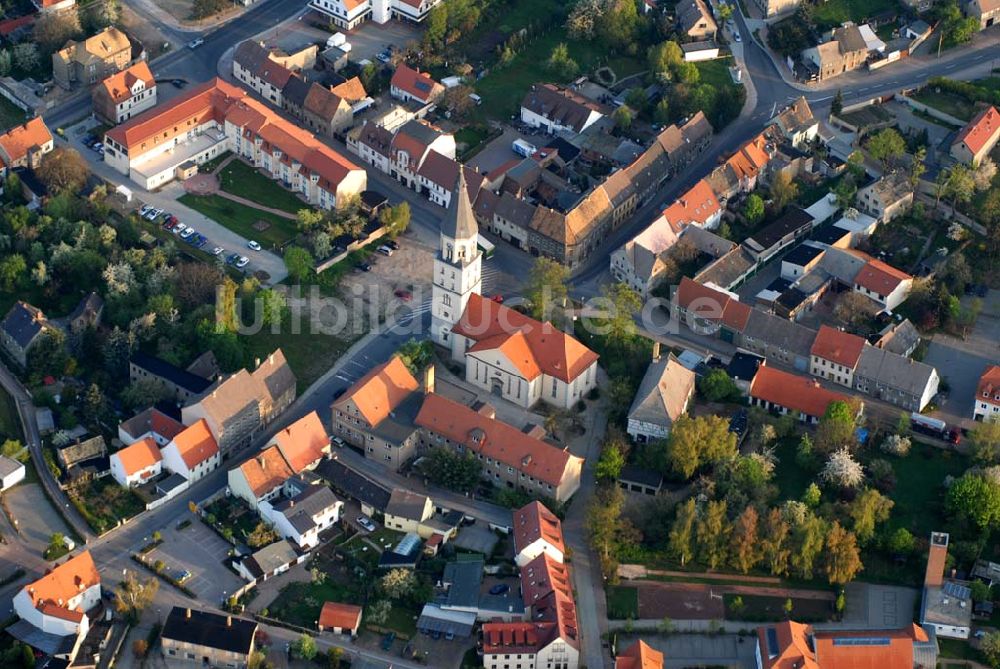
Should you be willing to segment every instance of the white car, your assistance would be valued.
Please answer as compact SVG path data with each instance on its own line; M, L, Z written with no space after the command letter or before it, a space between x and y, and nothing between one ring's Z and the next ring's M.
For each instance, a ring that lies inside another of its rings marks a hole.
M246 266L249 262L249 258L245 256L241 256L235 264L236 268L242 268Z
M187 227L184 231L179 234L182 239L187 239L195 233L195 229L191 227Z
M740 43L742 41L740 33L736 32L735 34L734 32L734 40L738 43Z
M378 247L377 251L382 254L388 257L393 255L393 249L386 245L381 245L383 246Z
M248 242L248 246L251 250L256 251L260 251L261 247L259 243L255 241L252 240Z
M189 229L185 224L179 223L172 229L172 233L180 235Z
M187 46L191 49L195 49L199 47L204 44L204 38L198 38L189 42Z
M219 256L223 254L225 250L223 247L217 246L212 249L212 255L215 256Z
M361 527L369 532L374 532L377 528L372 520L366 516L362 515L357 518L356 521Z
M141 217L145 217L149 211L153 210L155 208L151 205L146 204L142 206L138 211L138 215Z

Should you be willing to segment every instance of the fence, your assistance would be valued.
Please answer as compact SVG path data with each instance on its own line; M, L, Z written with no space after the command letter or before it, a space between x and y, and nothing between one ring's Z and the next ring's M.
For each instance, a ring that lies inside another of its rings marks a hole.
M925 113L933 117L958 127L966 126L966 122L953 116L928 105L915 100L905 95L901 98L913 109Z
M334 265L346 259L350 253L359 250L379 238L385 235L386 231L384 226L380 226L365 237L357 239L350 243L343 252L316 264L315 271L318 274L328 269Z

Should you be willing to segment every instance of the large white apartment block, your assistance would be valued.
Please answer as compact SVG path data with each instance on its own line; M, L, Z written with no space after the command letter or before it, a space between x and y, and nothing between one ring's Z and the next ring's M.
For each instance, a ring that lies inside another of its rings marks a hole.
M330 21L340 28L350 30L369 20L379 24L384 24L391 20L400 20L421 23L427 15L441 0L312 0L309 4L310 8L328 17Z

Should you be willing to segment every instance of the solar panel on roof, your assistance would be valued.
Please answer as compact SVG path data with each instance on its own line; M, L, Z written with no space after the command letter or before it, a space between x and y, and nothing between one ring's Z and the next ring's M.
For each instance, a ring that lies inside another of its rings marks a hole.
M942 588L945 594L963 600L971 598L971 589L953 582L945 582Z
M778 643L776 629L772 627L768 627L766 630L766 637L769 657L776 657L778 654Z
M847 638L837 638L833 639L833 646L888 646L891 642L890 638L880 637L851 637Z
M424 81L416 81L415 84L416 88L424 92L429 92L431 88L430 84Z

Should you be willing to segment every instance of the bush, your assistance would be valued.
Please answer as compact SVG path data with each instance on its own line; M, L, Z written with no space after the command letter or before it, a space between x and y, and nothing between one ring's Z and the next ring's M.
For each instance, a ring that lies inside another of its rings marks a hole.
M885 453L901 457L905 457L909 453L911 446L911 442L909 438L894 434L887 437L881 444L880 449Z

